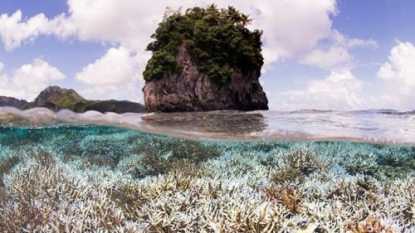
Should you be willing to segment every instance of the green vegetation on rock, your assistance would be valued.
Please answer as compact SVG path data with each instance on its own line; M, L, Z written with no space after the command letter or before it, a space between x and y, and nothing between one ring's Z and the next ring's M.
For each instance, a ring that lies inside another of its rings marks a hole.
M176 59L180 46L184 45L192 60L197 66L198 70L206 75L213 81L220 84L229 83L232 75L235 70L239 70L245 74L254 71L260 71L263 64L263 58L261 52L261 39L262 31L257 30L251 31L246 27L251 21L247 15L241 13L234 8L230 6L226 9L219 9L213 4L205 8L197 7L187 9L183 15L180 11L166 11L163 21L159 25L155 32L151 37L156 40L147 45L147 50L152 51L153 55L149 61L143 74L145 80L148 81L161 78L173 74L177 74L181 72L182 68Z

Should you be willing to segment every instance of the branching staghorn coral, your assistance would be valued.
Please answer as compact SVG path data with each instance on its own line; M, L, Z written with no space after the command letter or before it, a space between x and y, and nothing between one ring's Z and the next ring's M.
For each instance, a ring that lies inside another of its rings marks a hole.
M1 160L0 161L0 186L4 186L3 179L4 175L6 174L15 166L21 161L21 158L19 156L13 155L14 156L9 156Z
M346 154L340 158L339 164L345 167L347 171L353 175L360 174L366 174L371 175L375 172L378 167L378 165L376 161L376 156L372 153L353 152L355 153L352 153Z
M271 181L275 182L275 183L294 182L298 181L300 183L304 182L305 176L300 170L292 168L284 168L286 169L278 170L272 173L271 177Z
M112 198L115 198L120 205L125 205L127 214L132 219L138 219L148 224L147 232L169 232L186 231L195 232L204 230L206 232L216 232L220 231L229 232L245 229L249 232L255 229L264 229L273 225L269 222L271 219L272 208L262 209L260 211L256 205L246 205L250 199L250 195L241 195L244 191L241 186L233 187L220 183L211 182L207 184L205 180L201 180L177 173L169 173L162 177L157 177L150 178L144 182L134 184L125 184L114 188ZM125 192L120 191L128 189L129 196L125 196ZM136 196L137 199L129 198Z
M21 161L20 157L13 155L14 156L9 156L5 158L3 158L0 162L0 206L6 199L6 192L4 188L4 184L3 179L4 175L6 174L15 166Z
M278 168L271 175L271 180L276 183L293 182L297 181L301 183L304 181L305 177L316 171L321 171L327 168L329 163L319 156L314 153L311 148L301 148L290 152L281 156L280 162L276 164Z
M218 147L200 143L208 149L220 148L218 153L191 155L200 148L196 143L195 149L178 139L176 148L173 142L160 142L114 131L113 144L125 139L128 145L117 164L109 166L104 163L85 163L93 157L100 161L102 157L81 153L73 153L71 160L65 160L67 150L63 150L62 139L53 140L53 147L20 145L18 165L4 172L4 200L0 205L0 232L21 232L25 230L36 232L291 232L306 233L315 232L352 232L361 226L376 227L376 221L365 221L371 218L377 218L384 228L396 232L411 232L415 230L414 219L414 175L409 175L398 179L378 180L376 175L352 174L339 164L337 151L321 147L328 145L308 143L306 147L324 166L297 166L288 159L298 146L294 144L284 148L270 145L261 146L256 150L247 150L250 146L235 146L220 142ZM138 176L125 168L151 169L151 164L142 163L143 151L152 147L156 149L159 162L176 156L178 162L170 169L161 169L163 174L153 174L140 171ZM302 180L273 178L277 172L289 168L302 175ZM334 148L347 154L352 152L342 144L328 143ZM151 142L151 147L140 147L141 143ZM83 134L79 133L78 141L82 141ZM266 194L268 188L273 197ZM300 159L292 161L307 161Z
M109 200L106 193L101 190L94 190L79 179L73 176L61 165L55 165L45 166L38 163L34 160L29 160L21 164L19 168L5 177L5 184L7 188L6 194L8 199L1 205L0 218L0 232L19 232L23 231L34 232L83 232L102 229L109 230L115 230L124 224L125 218L122 212L116 208L114 203Z
M383 200L385 204L389 206L390 210L395 214L389 214L392 216L397 218L401 221L404 226L408 228L415 227L415 179L414 175L401 179L398 179L393 182L385 182L382 187L381 192L384 196Z
M314 153L311 149L305 148L301 148L303 149L298 149L292 152L287 154L283 159L286 165L287 166L291 168L297 169L303 173L304 175L308 175L313 172L315 171L324 170L328 163Z
M265 188L264 191L266 198L276 202L284 205L289 210L291 214L298 214L302 212L301 201L301 194L296 190L294 188L287 185L283 185L285 186L273 186Z
M148 175L153 175L164 174L177 169L188 172L190 174L194 173L193 170L197 170L200 164L210 158L218 157L221 153L221 149L217 146L204 145L203 143L194 141L178 139L169 139L161 137L155 137L153 138L144 138L134 146L132 148L129 152L131 156L125 156L120 162L120 166L134 176L138 178L142 178Z
M130 145L125 141L126 135L123 133L114 132L113 134L91 135L86 136L80 141L79 146L81 150L83 158L98 156L105 156L112 159L116 165L120 159L125 156L127 152L130 148ZM115 140L118 143L114 143Z

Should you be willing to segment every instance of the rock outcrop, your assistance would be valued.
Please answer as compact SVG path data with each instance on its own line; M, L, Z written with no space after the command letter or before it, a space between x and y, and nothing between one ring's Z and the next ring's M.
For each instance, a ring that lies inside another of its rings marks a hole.
M147 81L143 89L146 109L149 113L158 111L165 112L188 111L234 110L242 110L246 111L253 110L268 110L268 100L259 82L260 70L253 70L244 75L240 70L235 70L232 75L230 83L225 85L221 85L214 82L204 74L199 72L197 67L190 57L184 44L178 50L176 61L184 68L180 74L172 74L157 80Z

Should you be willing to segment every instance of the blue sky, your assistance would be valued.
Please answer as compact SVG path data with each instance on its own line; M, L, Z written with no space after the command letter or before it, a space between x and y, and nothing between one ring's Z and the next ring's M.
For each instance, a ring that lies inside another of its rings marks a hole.
M321 109L352 110L375 108L389 108L401 110L415 110L415 13L415 0L274 0L242 1L218 0L212 2L221 7L231 5L253 17L251 28L263 29L263 52L265 63L260 80L268 96L270 110ZM145 47L151 40L150 36L163 16L166 7L177 9L203 5L207 1L191 0L184 1L162 0L155 2L128 0L40 0L36 1L18 0L0 1L0 94L31 100L48 85L59 85L66 88L73 88L86 98L95 99L122 99L143 102L141 89L144 84L142 72L151 53L145 51Z

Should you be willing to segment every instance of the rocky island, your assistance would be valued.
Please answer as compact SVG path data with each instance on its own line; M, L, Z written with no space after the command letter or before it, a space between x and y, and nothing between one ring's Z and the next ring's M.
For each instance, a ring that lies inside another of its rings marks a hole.
M67 109L78 113L93 110L103 113L108 112L122 113L129 112L140 113L145 112L145 107L141 104L129 101L107 100L100 101L96 100L88 100L79 95L75 90L62 88L58 86L49 86L39 94L33 102L28 102L25 100L20 100L12 97L0 96L0 106L8 106L17 108L23 110L36 107L45 107L54 111L58 111L62 109Z
M197 7L188 9L183 15L180 11L167 11L162 21L152 36L155 40L148 45L147 50L154 52L143 73L144 78L146 82L143 88L146 111L151 112L203 111L220 110L268 110L268 100L259 82L263 60L261 52L261 39L262 32L258 30L251 31L246 28L250 21L249 17L232 7L225 9L218 9L214 4L205 8Z

